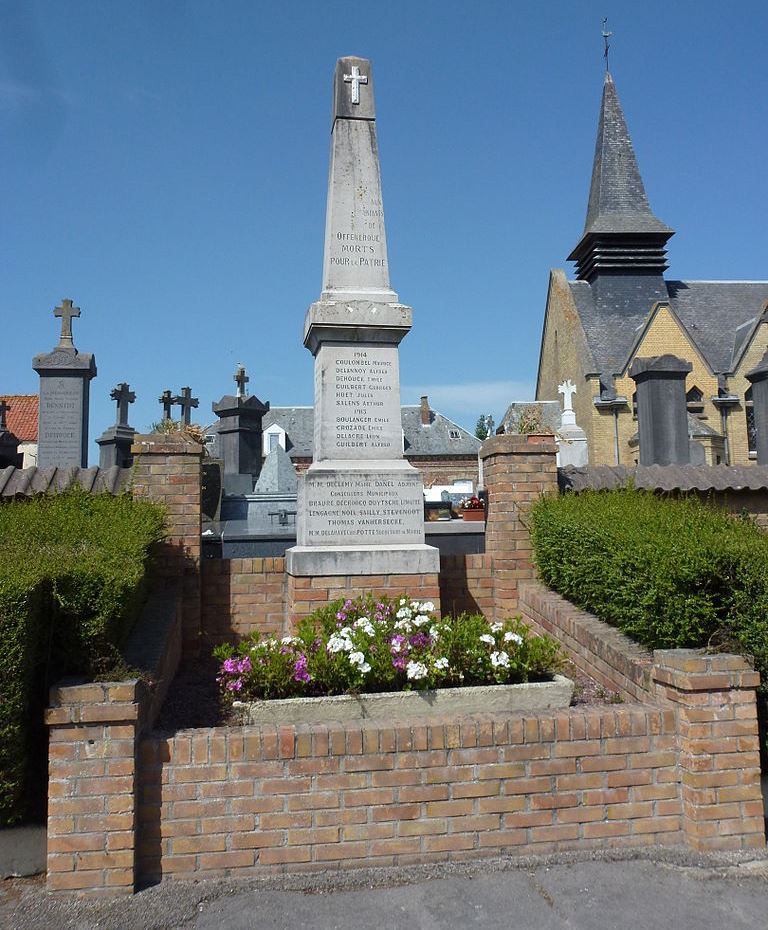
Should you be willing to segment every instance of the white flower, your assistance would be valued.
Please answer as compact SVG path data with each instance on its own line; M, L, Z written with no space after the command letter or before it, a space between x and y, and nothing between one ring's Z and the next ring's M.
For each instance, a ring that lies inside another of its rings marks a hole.
M492 635L488 634L483 634L478 637L480 641L490 645L495 645L495 639Z
M362 629L368 636L373 637L375 634L375 629L369 618L363 617L354 622L353 626L358 629Z
M418 614L412 618L412 622L415 627L420 627L429 621L429 616Z
M371 666L365 660L365 655L360 651L354 651L349 654L348 658L351 664L356 665L359 671L363 673L370 671Z
M351 629L347 627L340 630L330 636L326 647L328 652L333 653L337 653L341 651L351 651L354 647L351 637Z
M491 662L494 667L509 667L509 655L505 652L495 652L490 655Z
M406 667L407 678L413 680L418 680L427 676L428 672L426 665L418 662L410 661Z
M411 632L412 626L410 620L406 619L402 619L395 622L394 627L397 629L402 631L407 634Z
M429 628L429 634L432 640L435 641L439 638L439 634L437 629L434 625Z
M429 601L425 602L422 602L419 608L419 612L424 613L430 613L434 611L434 603Z
M509 631L504 634L504 642L513 642L518 645L521 645L523 642L523 638L519 634Z
M500 631L503 627L503 624L500 622L493 622L490 627L491 631L495 633Z
M410 618L411 612L410 608L406 607L401 607L396 614L397 619L403 619Z
M448 668L449 663L447 657L442 657L434 661L434 667L439 670L444 670Z
M286 636L281 639L281 644L285 645L289 645L299 641L297 637L290 636Z

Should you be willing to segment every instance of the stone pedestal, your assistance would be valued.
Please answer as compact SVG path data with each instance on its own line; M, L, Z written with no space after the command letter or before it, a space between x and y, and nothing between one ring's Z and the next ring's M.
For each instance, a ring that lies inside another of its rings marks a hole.
M100 448L99 467L104 469L116 466L123 468L130 467L133 463L133 456L131 452L131 448L136 432L131 426L116 424L105 431L96 441Z
M40 377L38 443L38 467L56 466L88 467L89 388L91 380L97 373L94 355L87 353L79 353L75 348L56 347L52 352L36 355L33 360L33 367Z
M763 465L768 463L768 350L758 365L745 375L752 385L752 396L756 437L757 463Z
M649 358L636 358L628 372L637 384L637 402L640 456L640 465L688 464L690 460L685 384L686 376L693 369L691 364L672 355L665 355Z

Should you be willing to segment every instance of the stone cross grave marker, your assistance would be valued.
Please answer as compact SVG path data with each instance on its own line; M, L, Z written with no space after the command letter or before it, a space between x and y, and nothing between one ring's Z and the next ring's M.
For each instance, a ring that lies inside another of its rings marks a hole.
M61 306L54 308L54 316L62 320L60 338L58 346L62 348L74 348L72 328L72 318L80 318L81 312L80 307L74 307L71 299L63 299Z
M192 408L197 408L199 404L199 400L192 397L191 387L182 387L180 395L173 398L173 404L181 407L181 420L186 425L190 425L191 421L191 412Z
M246 386L250 379L247 375L245 367L241 364L239 364L234 377L234 380L237 386L237 391L236 396L242 398L246 396Z
M172 419L172 407L174 400L172 392L168 389L163 391L163 392L158 401L163 407L163 419L168 420Z
M571 426L576 424L575 414L573 408L572 397L578 391L569 378L558 386L558 391L563 397L563 409L561 417L561 424L564 426Z
M128 383L123 382L117 385L110 393L110 398L117 402L117 416L116 425L128 425L128 411L129 405L135 401L136 397L135 392L131 391Z

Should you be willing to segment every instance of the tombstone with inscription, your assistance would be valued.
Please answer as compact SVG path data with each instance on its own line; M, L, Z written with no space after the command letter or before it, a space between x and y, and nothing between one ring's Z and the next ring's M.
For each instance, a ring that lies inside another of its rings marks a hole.
M86 467L88 463L88 425L90 380L98 374L93 354L78 352L74 346L72 332L72 319L80 316L81 312L69 299L65 299L54 311L54 316L61 319L61 331L59 343L51 352L35 355L32 367L40 377L38 436L38 467L71 466Z
M400 302L390 283L376 133L373 78L370 61L349 56L337 62L334 80L334 100L321 300L311 305L305 318L304 343L315 358L315 406L313 462L299 480L297 545L286 553L286 570L292 576L411 574L438 572L438 549L424 545L423 484L418 471L403 458L399 373L399 343L412 327L412 309Z
M128 383L119 383L111 392L110 397L117 402L117 418L115 424L105 431L96 441L100 448L100 468L107 468L117 466L123 468L132 466L133 460L130 450L136 430L128 425L128 409L130 404L134 402L136 397L135 392L131 391Z
M223 462L223 488L226 494L250 494L261 469L262 447L262 418L269 409L269 403L263 403L254 395L246 395L246 385L249 379L242 364L236 372L234 378L237 388L236 396L226 395L217 403L212 403L212 409L219 419L217 430L219 442L219 453Z
M18 452L19 441L18 437L8 429L6 418L6 414L12 408L4 399L0 398L0 468L5 468L11 466L21 468L24 454Z

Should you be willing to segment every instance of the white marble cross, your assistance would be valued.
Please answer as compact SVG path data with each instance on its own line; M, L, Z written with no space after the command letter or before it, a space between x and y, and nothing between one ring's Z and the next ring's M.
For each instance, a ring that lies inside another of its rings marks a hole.
M569 379L558 385L558 393L562 394L564 399L563 404L564 411L568 411L573 410L572 397L577 391L575 386Z
M343 77L345 83L351 83L351 100L352 104L360 104L360 97L359 84L368 84L368 76L360 74L359 66L352 66L351 70L352 74L345 74Z

